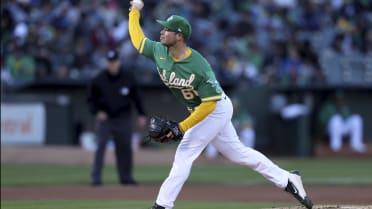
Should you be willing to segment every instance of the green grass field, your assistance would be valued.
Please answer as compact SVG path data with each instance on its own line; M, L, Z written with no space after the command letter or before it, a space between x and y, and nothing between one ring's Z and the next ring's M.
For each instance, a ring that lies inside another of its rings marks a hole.
M290 170L295 168L301 170L303 177L305 183L310 184L372 184L372 166L371 159L329 159L325 160L313 159L273 159L282 168ZM85 184L89 183L89 176L90 166L86 165L54 165L32 164L1 164L1 186L23 186L46 185L64 185ZM207 184L211 183L222 184L270 184L265 179L253 171L242 166L231 164L196 164L193 169L187 183L191 184ZM63 201L41 200L39 201L1 200L1 209L137 209L149 207L153 201L134 201L68 200ZM177 209L216 209L222 208L237 209L269 208L273 207L294 205L293 203L283 204L263 203L217 202L187 202L179 201L177 204ZM142 184L160 184L167 175L171 165L157 166L153 166L135 165L135 175L138 181ZM113 184L117 183L116 169L112 166L106 166L104 173L104 183Z
M273 159L277 164L286 170L299 169L302 173L305 182L313 184L372 184L372 166L371 159L341 159L336 159L319 160L315 159ZM90 165L56 165L34 164L1 164L1 186L51 185L72 184L85 184L89 182ZM229 164L196 164L193 169L187 183L196 183L200 184L207 183L236 184L260 184L269 183L263 177L246 167L228 163ZM158 166L160 165L153 166L135 165L135 175L138 181L144 184L150 183L155 184L160 184L167 175L171 165ZM107 166L104 170L104 183L117 183L116 169L112 166Z

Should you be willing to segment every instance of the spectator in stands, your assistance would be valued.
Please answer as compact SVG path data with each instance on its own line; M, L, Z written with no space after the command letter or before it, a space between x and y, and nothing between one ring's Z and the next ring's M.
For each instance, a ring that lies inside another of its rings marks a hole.
M310 85L325 84L326 79L321 66L319 60L318 56L314 51L309 40L306 40L300 43L299 52L302 62L303 60L302 70L300 70L304 73L300 77L301 81L299 82L302 84ZM306 72L308 72L307 76L306 77Z
M15 48L14 53L8 55L6 59L6 66L10 71L11 74L15 81L24 82L31 81L34 79L35 73L35 63L34 59L28 51L26 47L16 45L14 46Z
M299 81L299 77L302 72L300 71L303 63L299 56L297 48L297 43L293 43L288 45L286 51L285 49L285 54L279 66L279 75L281 79L282 84L287 85L297 85Z
M74 54L71 67L74 69L75 69L81 73L84 71L90 71L94 68L92 64L92 55L90 49L88 49L82 41L77 41L74 50L73 54Z
M40 45L36 47L35 46L33 54L35 59L35 64L36 68L35 77L38 79L45 79L50 78L53 69L52 64L50 60L49 54L50 52L47 46L45 45Z
M146 123L146 119L141 97L134 75L129 70L121 68L121 62L119 54L116 50L109 50L107 53L107 67L97 75L90 83L88 94L88 100L91 112L96 116L97 125L96 133L98 141L98 146L95 153L95 157L91 175L91 185L97 186L102 184L102 170L104 162L104 157L107 144L112 137L114 142L117 168L120 182L123 185L136 185L137 183L133 177L132 170L133 165L132 148L133 121L132 120L132 101L135 106L139 114L138 121L139 126L144 127Z
M226 0L206 1L177 0L153 1L146 2L150 5L144 12L152 15L144 15L143 26L150 38L158 37L159 29L149 22L149 18L155 17L162 19L174 13L187 17L195 27L195 33L200 35L190 38L190 45L207 55L208 61L214 66L222 80L228 81L233 77L239 62L235 57L248 59L248 63L256 65L248 65L248 73L252 72L253 67L257 68L260 84L280 84L282 80L278 76L275 70L282 66L284 72L288 74L291 60L276 60L278 55L274 48L277 42L284 42L283 49L291 47L288 41L294 37L299 41L307 38L313 43L318 41L313 37L320 36L321 40L318 44L317 54L327 50L323 50L329 48L330 42L336 31L344 35L336 38L337 46L333 51L343 54L348 53L360 53L360 56L371 54L371 49L370 14L372 1L249 1L230 1ZM127 19L120 11L127 9L127 5L118 0L100 1L95 0L88 4L83 1L65 0L67 1L5 1L2 8L3 14L1 22L3 48L6 55L11 55L15 53L15 49L11 47L11 37L18 37L17 43L34 49L38 44L48 45L53 71L51 78L57 74L67 74L58 72L58 66L65 65L63 69L67 68L68 74L75 70L80 73L79 78L86 79L99 69L96 58L110 47L120 48L124 57L143 69L153 66L139 59L136 53L133 58L130 52L134 49L127 46L128 36L124 29ZM227 45L233 53L222 52L224 40L229 40ZM301 60L305 65L304 73L314 67L306 60ZM265 58L261 65L253 56L251 52ZM321 77L323 69L315 68L315 75ZM82 61L75 59L73 52L83 57ZM291 68L291 78L296 77L296 70ZM59 78L70 79L72 76L59 76ZM79 49L80 45L84 45L85 53ZM158 75L147 75L149 79ZM204 42L205 36L210 41ZM98 59L100 67L102 62ZM85 57L90 55L90 60ZM257 46L251 45L256 42Z
M342 148L343 140L346 135L350 138L350 146L353 151L360 153L366 152L366 147L363 141L363 121L362 117L358 114L352 112L350 108L345 102L344 96L341 91L337 91L321 106L319 111L318 120L322 130L326 132L330 140L329 144L332 151L337 152Z

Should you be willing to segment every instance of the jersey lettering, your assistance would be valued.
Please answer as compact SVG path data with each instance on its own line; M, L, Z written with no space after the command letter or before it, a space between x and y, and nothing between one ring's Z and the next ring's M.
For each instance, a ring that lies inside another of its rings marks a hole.
M191 74L189 78L188 79L182 78L177 77L176 73L175 72L171 72L169 76L169 79L167 79L166 72L167 71L163 69L161 75L160 73L160 77L164 83L166 85L169 87L182 89L183 88L193 88L192 83L193 82L195 78L195 74Z

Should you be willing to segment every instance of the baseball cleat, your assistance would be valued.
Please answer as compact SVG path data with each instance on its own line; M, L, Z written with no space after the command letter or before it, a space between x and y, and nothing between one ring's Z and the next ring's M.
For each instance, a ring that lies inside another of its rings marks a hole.
M304 189L299 171L295 171L297 170L293 171L290 171L290 173L287 186L286 185L285 191L289 192L291 194L303 205L307 208L310 209L312 208L313 204L307 195Z
M151 208L148 209L165 209L165 207L160 206L155 203L154 204Z

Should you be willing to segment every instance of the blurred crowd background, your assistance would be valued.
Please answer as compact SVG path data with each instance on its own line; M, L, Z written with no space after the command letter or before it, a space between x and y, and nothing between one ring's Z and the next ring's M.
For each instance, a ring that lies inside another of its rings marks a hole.
M265 0L253 1L231 0L146 0L141 21L146 36L158 41L161 28L154 20L165 19L172 14L179 14L190 20L194 30L188 45L198 50L209 60L221 82L241 80L253 85L308 86L329 85L372 85L372 0L308 0L304 1L288 0ZM6 0L1 2L1 76L3 85L12 86L24 83L48 81L88 80L104 67L105 61L104 53L110 48L119 48L125 66L142 72L138 80L144 83L151 83L157 76L153 63L138 55L130 43L127 26L129 1L109 0Z
M144 0L145 6L141 14L141 24L146 36L153 40L159 40L161 27L155 20L163 20L174 14L182 15L190 21L193 31L188 45L202 53L212 66L225 91L229 93L242 112L235 111L235 115L239 117L246 111L250 128L255 132L256 139L255 147L272 153L305 156L314 153L314 145L320 142L327 142L327 135L318 118L323 105L334 92L344 92L346 102L353 114L359 114L365 125L359 126L365 143L371 142L372 130L368 126L372 121L371 107L372 76L372 1L368 0L183 0ZM5 0L1 2L1 69L2 127L9 132L2 132L2 139L8 137L11 142L20 137L28 142L31 134L39 134L39 143L50 144L79 144L83 137L94 129L94 121L87 108L86 89L88 82L106 66L106 51L114 48L118 50L125 68L133 70L144 92L145 105L150 114L161 115L177 120L185 117L186 111L165 92L153 63L136 52L128 36L128 17L129 1L110 0ZM36 102L45 113L33 113L31 117L24 113ZM25 125L34 129L27 133L21 128ZM14 127L21 127L17 133ZM15 108L13 112L6 112L10 109Z

